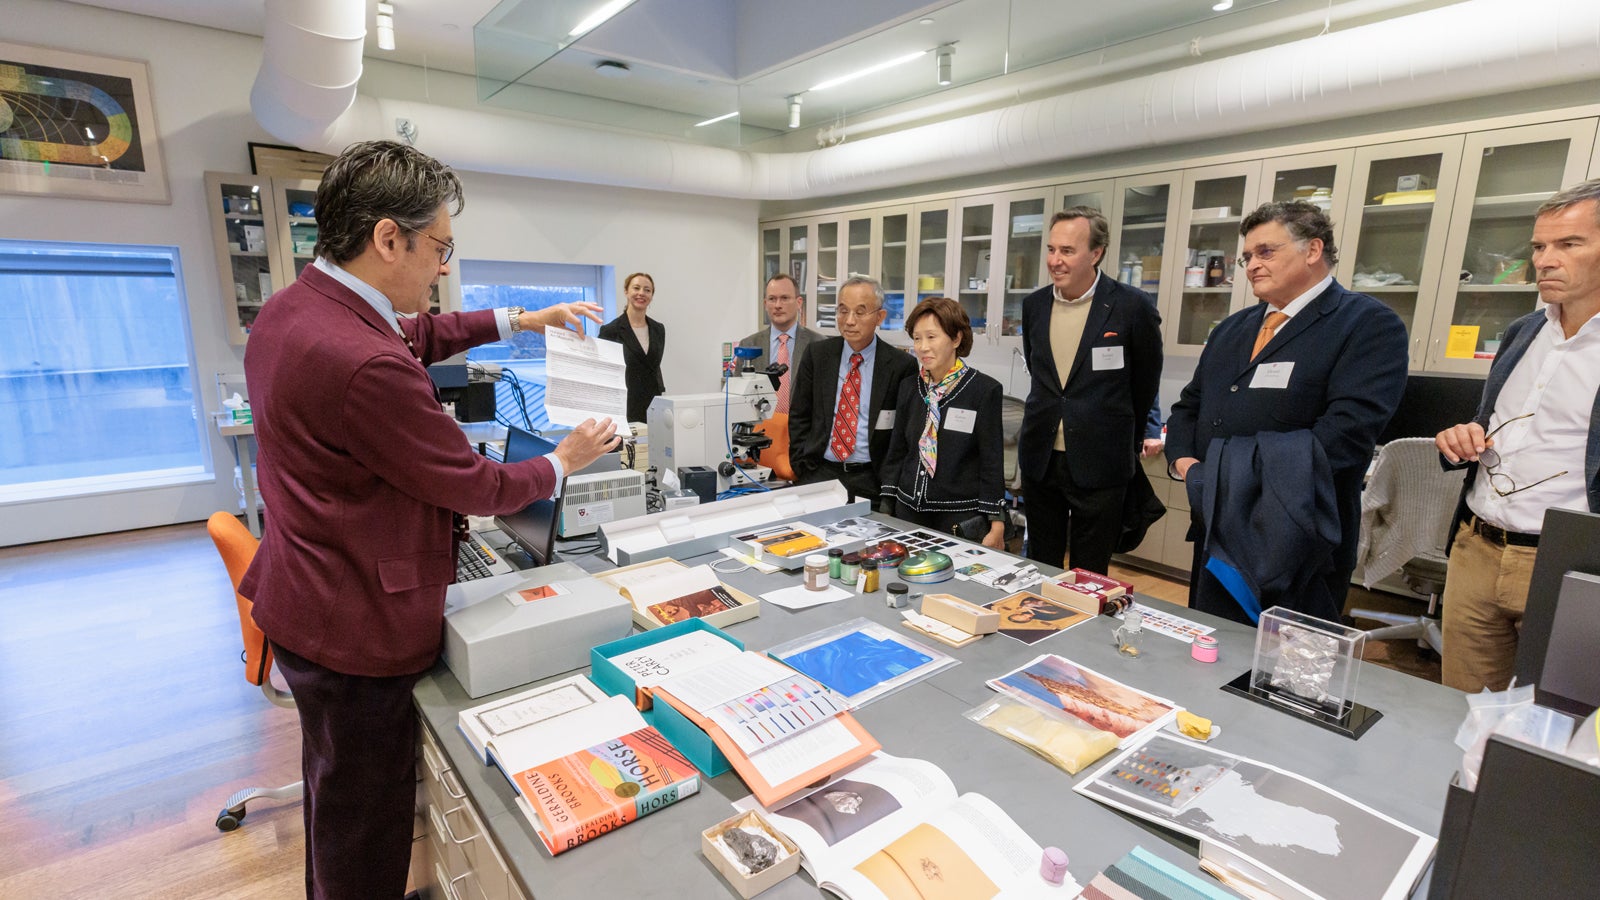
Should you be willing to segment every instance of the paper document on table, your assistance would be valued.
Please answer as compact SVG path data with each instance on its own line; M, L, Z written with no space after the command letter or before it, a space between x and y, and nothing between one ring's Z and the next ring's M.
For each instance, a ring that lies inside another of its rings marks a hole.
M859 741L839 719L831 718L822 724L777 744L765 747L750 756L750 762L770 784L781 784L824 765L859 745Z
M586 419L610 418L617 427L624 427L627 420L625 366L621 344L579 334L564 328L546 328L546 374L545 409L550 422L558 425L578 426Z
M671 677L657 686L717 724L746 755L788 739L820 724L850 707L848 701L808 677L762 655L747 651L740 656Z

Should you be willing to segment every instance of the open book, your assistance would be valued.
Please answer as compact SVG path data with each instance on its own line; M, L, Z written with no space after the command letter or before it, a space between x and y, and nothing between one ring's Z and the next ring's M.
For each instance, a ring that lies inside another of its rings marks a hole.
M1042 849L1001 809L981 794L958 795L949 777L933 763L879 753L806 796L765 812L770 821L802 849L802 865L819 886L851 900L910 900L915 897L984 900L988 898L1074 897L1080 889L1069 876L1061 886L1049 885L1039 874ZM735 803L741 809L753 808L754 797Z
M616 588L633 605L632 618L640 628L648 630L692 618L702 618L712 624L722 627L759 615L759 600L721 582L709 565L688 567L668 557L600 573L597 578Z
M485 761L498 767L517 791L517 803L551 854L558 854L697 792L700 773L658 732L647 724L627 697L607 697L581 674L463 711L457 724Z

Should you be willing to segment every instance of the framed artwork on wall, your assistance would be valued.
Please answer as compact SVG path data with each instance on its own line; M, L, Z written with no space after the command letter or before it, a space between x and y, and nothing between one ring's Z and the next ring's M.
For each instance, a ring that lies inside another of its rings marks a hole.
M154 203L170 203L167 179L162 162L147 67L143 62L0 41L0 192Z

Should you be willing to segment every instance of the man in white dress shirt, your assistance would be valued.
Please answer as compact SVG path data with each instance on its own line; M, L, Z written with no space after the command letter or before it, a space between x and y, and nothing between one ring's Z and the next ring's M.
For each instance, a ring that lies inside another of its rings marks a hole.
M1531 247L1540 298L1547 306L1515 321L1507 330L1475 419L1439 432L1435 442L1450 467L1471 466L1457 514L1443 601L1443 683L1470 692L1505 689L1512 674L1532 568L1545 511L1552 507L1600 512L1600 289L1600 182L1598 178L1551 196L1537 211Z

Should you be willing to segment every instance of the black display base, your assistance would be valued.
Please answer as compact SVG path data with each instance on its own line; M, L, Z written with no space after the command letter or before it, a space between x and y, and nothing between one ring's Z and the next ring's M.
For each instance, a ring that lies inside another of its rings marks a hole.
M1264 688L1254 687L1251 683L1252 671L1247 671L1223 686L1222 690L1253 700L1354 740L1358 739L1383 715L1380 711L1352 701L1341 715L1335 715L1315 707L1295 696Z

